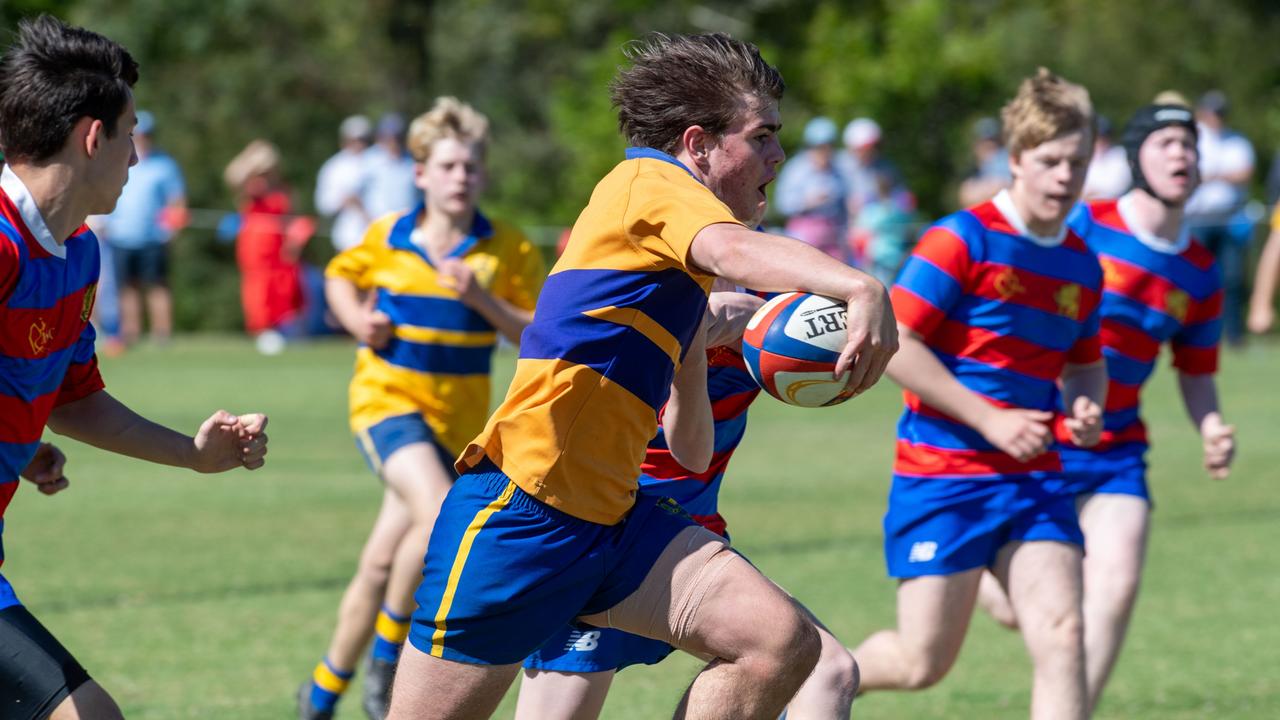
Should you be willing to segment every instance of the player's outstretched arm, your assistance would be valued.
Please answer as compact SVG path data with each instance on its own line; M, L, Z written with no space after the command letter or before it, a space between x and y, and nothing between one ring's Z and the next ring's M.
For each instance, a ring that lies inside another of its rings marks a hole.
M1105 361L1101 359L1095 362L1082 364L1066 363L1061 378L1065 407L1068 411L1064 425L1071 434L1073 443L1080 447L1092 447L1100 441L1103 428L1102 412L1105 406L1108 378Z
M975 429L997 448L1018 460L1025 462L1044 452L1053 438L1049 423L1053 417L1051 412L1016 408L999 408L964 386L955 377L937 358L917 333L904 325L899 325L901 349L889 364L888 373L895 382L919 396L923 402Z
M848 340L835 369L836 377L850 370L849 386L856 394L867 390L878 381L898 347L898 331L887 291L879 281L828 256L824 253L796 240L749 230L738 224L716 223L700 230L691 244L689 258L695 266L742 286L762 291L780 291L799 290L844 300L847 305Z
M220 472L240 467L255 469L262 466L267 449L266 415L256 414L238 416L219 410L203 423L193 438L145 419L103 390L80 399L58 407L51 414L48 425L54 432L109 451L161 464L187 468L205 473Z
M1235 453L1234 426L1226 424L1221 415L1215 378L1212 374L1192 374L1178 372L1179 384L1186 409L1193 423L1201 434L1204 451L1204 465L1212 478L1221 480L1228 477Z

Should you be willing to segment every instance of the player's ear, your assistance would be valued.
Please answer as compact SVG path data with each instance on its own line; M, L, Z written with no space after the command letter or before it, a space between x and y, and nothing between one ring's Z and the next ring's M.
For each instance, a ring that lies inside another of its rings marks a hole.
M101 120L86 116L82 116L72 129L72 138L74 143L83 147L84 151L89 158L95 158L105 138L105 126Z
M682 136L682 148L694 162L700 164L705 161L714 143L714 137L699 125L687 127Z

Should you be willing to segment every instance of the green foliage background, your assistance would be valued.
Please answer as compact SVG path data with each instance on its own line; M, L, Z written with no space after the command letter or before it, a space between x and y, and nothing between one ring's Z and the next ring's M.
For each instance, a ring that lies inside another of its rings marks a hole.
M1280 5L1262 0L1043 0L1039 2L916 0L683 0L586 3L563 0L370 0L366 2L273 0L0 0L0 20L11 29L19 17L46 10L125 43L143 67L137 102L158 115L160 143L185 167L194 207L230 207L232 200L220 179L222 166L250 139L263 136L281 146L301 208L308 208L316 170L336 146L336 126L348 113L421 112L440 94L457 94L490 115L495 131L489 211L531 227L571 225L597 179L617 161L623 147L605 89L627 41L654 30L677 32L725 31L756 42L783 72L789 87L783 106L785 147L795 148L804 121L821 112L842 123L860 114L875 117L885 129L884 151L900 165L927 218L952 209L955 183L967 167L969 131L975 118L995 114L1022 78L1042 64L1089 87L1099 110L1119 123L1161 89L1175 88L1192 97L1214 86L1225 90L1233 103L1232 123L1256 142L1262 171L1280 135L1280 55L1266 51L1280 34ZM209 232L190 231L181 238L176 257L179 324L187 328L231 328L237 325L234 267ZM325 260L325 243L315 243L313 261Z

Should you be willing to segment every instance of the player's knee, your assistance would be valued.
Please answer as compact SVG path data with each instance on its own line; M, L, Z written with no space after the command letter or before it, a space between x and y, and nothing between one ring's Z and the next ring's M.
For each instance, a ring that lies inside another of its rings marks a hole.
M769 639L759 656L761 670L766 678L787 678L796 680L797 687L808 677L818 663L822 652L822 645L819 633L811 622L797 611L773 623Z
M1083 653L1083 618L1078 608L1072 607L1048 612L1033 620L1023 619L1022 628L1032 652L1042 658L1053 657L1069 657Z
M391 558L365 556L361 558L357 569L356 580L360 583L373 588L385 588L389 581L392 567Z
M923 650L907 655L903 676L904 689L911 690L923 690L935 685L945 678L955 661L955 657L936 652Z
M851 652L837 643L824 643L819 661L811 676L810 682L817 682L838 696L852 701L857 692L859 684L859 673L858 666Z

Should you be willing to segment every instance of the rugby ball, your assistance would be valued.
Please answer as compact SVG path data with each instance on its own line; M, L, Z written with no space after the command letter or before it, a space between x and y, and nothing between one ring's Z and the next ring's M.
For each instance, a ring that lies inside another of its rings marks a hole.
M743 339L743 356L751 376L763 390L785 403L803 407L822 407L841 403L853 396L845 387L849 373L844 373L839 379L834 376L835 365L847 339L846 303L831 298L802 292L790 292L778 295L762 306L749 321Z

